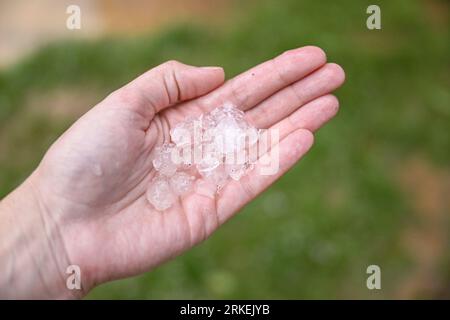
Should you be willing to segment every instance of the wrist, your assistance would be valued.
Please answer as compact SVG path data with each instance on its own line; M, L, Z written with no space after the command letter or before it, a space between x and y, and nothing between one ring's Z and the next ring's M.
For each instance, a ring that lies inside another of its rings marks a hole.
M71 290L66 286L67 277L66 270L71 264L61 232L60 221L48 208L39 188L38 175L34 172L25 182L0 202L0 261L0 296L4 298L41 298L54 299L77 298L82 297L84 293L82 290Z

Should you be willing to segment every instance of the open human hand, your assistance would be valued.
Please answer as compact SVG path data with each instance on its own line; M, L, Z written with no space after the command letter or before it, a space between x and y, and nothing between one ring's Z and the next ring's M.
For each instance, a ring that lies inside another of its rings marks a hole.
M51 268L38 267L42 276L40 287L26 290L26 284L20 285L14 295L25 297L70 297L65 286L65 270L68 265L79 265L81 272L82 296L97 284L145 272L199 243L280 177L306 153L313 143L313 132L334 116L338 109L338 100L330 93L344 82L344 72L338 65L326 62L326 56L320 48L310 46L288 51L243 73L224 83L224 69L217 67L193 67L172 60L152 69L110 95L84 115L51 146L38 167L25 182L2 202L0 217L4 222L2 231L16 226L13 212L24 209L23 202L31 203L25 208L34 208L20 216L21 233L26 231L40 239L33 246L22 244L30 257L39 250L47 251L40 259L30 259L51 264ZM146 198L145 194L150 181L155 174L151 159L152 149L170 140L169 129L186 118L207 112L228 101L245 111L248 122L259 128L275 128L279 130L279 171L273 175L260 175L257 170L251 171L239 181L229 181L219 193L212 198L193 191L164 212L155 210ZM7 244L0 248L0 258L8 259ZM45 275L46 270L54 270L55 275ZM28 227L28 220L36 222ZM5 282L0 281L0 291Z

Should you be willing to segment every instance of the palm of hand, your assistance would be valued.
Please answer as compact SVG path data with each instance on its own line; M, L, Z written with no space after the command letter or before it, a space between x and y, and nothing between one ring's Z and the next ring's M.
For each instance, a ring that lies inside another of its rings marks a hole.
M86 271L85 287L90 287L99 282L136 274L147 270L180 253L206 238L219 226L291 167L312 145L312 133L337 112L337 100L328 93L342 84L344 77L341 68L333 64L325 64L325 56L320 49L311 46L291 51L258 66L222 85L224 72L219 68L196 68L173 62L162 65L148 72L108 97L79 120L53 145L38 168L43 200L47 208L58 207L62 211L50 214L65 222L61 231L70 261ZM239 181L231 181L213 198L193 192L164 212L156 211L145 197L147 186L155 173L151 161L151 154L154 147L170 140L169 129L188 116L196 116L212 109L226 101L231 101L246 111L246 118L258 127L271 127L280 130L280 171L272 176L259 176L255 170Z

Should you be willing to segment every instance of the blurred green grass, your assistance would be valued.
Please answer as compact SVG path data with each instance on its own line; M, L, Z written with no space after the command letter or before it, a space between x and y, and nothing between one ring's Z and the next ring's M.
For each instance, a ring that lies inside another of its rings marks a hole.
M0 74L0 196L4 196L22 181L38 163L46 149L75 119L56 121L44 115L24 116L28 97L37 92L45 92L77 86L105 95L149 68L171 58L195 65L223 65L229 77L288 49L306 45L318 45L326 51L329 59L342 65L347 75L346 85L337 92L342 110L335 120L317 134L315 147L292 171L205 242L186 254L145 275L104 285L92 291L91 298L396 298L409 275L420 267L420 263L404 245L405 228L417 219L419 209L402 186L399 176L410 159L423 159L428 166L448 172L450 160L450 76L449 19L435 18L436 10L426 9L430 5L449 10L448 1L377 1L382 11L382 30L372 31L366 29L366 9L371 1L286 1L264 0L241 6L225 27L212 29L201 25L189 24L175 26L156 35L127 38L111 38L93 42L82 41L60 42L48 46ZM446 242L431 277L440 283L435 291L413 293L413 297L437 297L449 294L450 270L449 232L444 231ZM371 292L365 286L366 266L376 263L382 267L383 291ZM450 225L444 216L446 230Z

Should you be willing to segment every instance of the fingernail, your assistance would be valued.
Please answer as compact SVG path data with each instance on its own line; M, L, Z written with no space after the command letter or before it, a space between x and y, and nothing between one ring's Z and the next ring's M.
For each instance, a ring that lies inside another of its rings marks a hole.
M203 66L205 67L201 67L201 69L214 71L218 70L222 70L223 69L222 67L212 66Z

